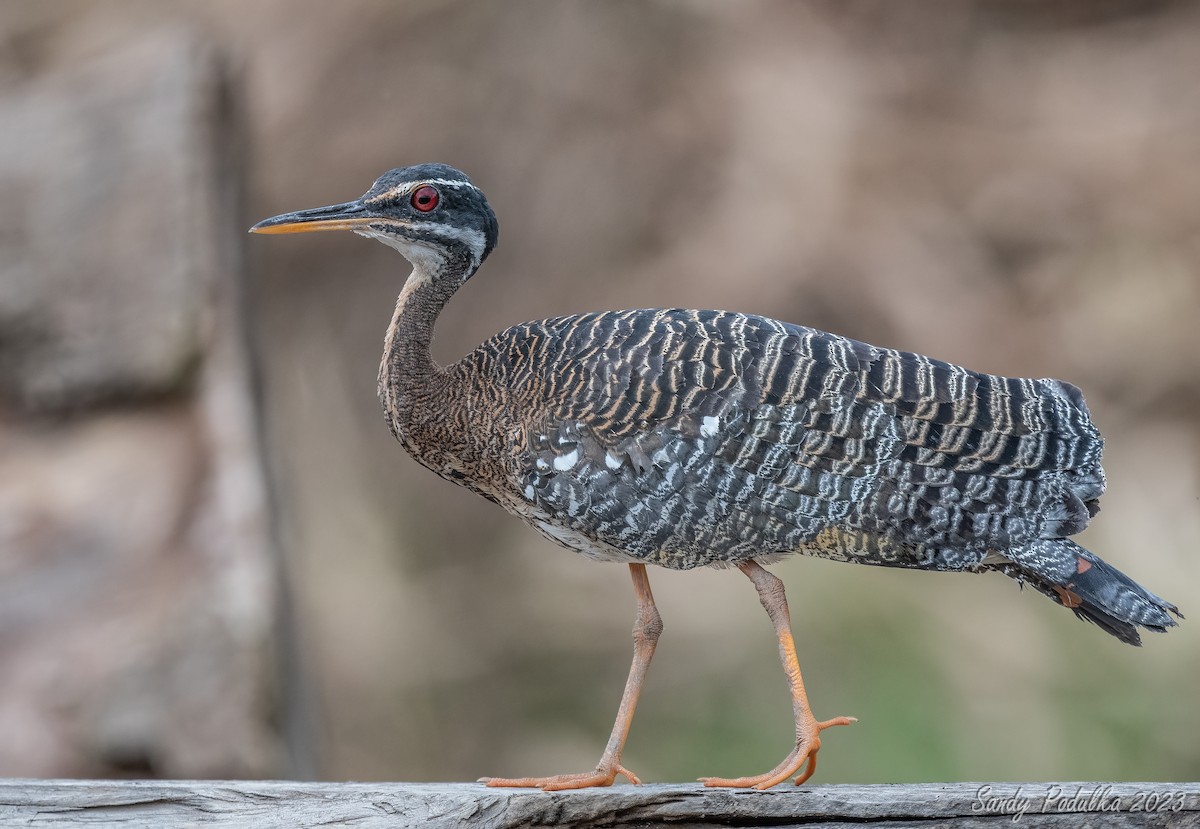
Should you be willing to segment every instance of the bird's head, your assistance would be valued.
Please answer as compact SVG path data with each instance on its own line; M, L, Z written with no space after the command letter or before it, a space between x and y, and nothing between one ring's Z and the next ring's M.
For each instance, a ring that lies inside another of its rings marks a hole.
M279 215L255 224L250 230L257 233L295 233L334 230L346 230L377 239L397 249L414 267L414 273L426 279L457 276L460 284L474 272L495 246L498 238L498 222L483 193L459 170L444 164L424 164L410 167L394 169L380 176L362 197L346 203Z

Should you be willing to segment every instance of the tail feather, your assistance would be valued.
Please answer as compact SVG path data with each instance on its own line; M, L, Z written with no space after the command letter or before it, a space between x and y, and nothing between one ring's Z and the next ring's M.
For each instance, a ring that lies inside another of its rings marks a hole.
M1083 547L1067 539L1043 539L1006 552L1003 557L1012 562L998 568L1019 581L1026 582L1075 612L1078 617L1091 622L1122 641L1134 645L1142 644L1138 627L1161 633L1177 624L1170 614L1183 619L1177 607L1152 593Z

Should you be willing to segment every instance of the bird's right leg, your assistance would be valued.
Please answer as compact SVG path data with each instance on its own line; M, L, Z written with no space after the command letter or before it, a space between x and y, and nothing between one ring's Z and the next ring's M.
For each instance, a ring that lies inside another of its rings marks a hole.
M594 772L543 777L511 778L482 778L478 781L490 787L534 787L549 791L612 785L618 774L624 775L631 783L640 784L640 780L631 772L620 764L620 756L628 734L640 692L663 625L654 602L645 566L641 564L629 564L637 602L637 616L633 631L634 645L633 661L610 738Z
M799 786L815 772L817 753L821 746L820 732L829 727L850 724L856 721L853 717L839 717L824 721L817 721L810 709L802 679L790 626L790 615L782 581L752 560L739 565L739 569L754 582L761 603L772 621L779 645L780 655L792 697L796 734L795 746L789 755L771 771L755 776L731 779L711 777L700 779L704 786L767 789L798 773L795 783Z

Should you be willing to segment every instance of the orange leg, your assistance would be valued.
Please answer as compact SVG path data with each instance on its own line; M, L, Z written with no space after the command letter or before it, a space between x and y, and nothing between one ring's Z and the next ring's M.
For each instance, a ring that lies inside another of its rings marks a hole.
M654 602L645 566L641 564L629 564L637 601L637 616L633 631L634 645L633 661L610 738L595 771L586 773L520 778L482 778L478 781L492 787L534 787L549 791L612 785L618 773L624 776L632 783L640 785L641 780L620 764L620 756L628 734L639 695L663 625Z
M792 698L796 732L795 748L782 762L769 772L754 776L731 779L711 777L700 779L704 786L767 789L800 772L794 783L800 785L815 772L817 753L821 747L820 732L829 727L854 723L856 718L841 717L819 722L814 717L809 706L802 679L790 626L790 617L783 582L752 560L738 566L755 584L761 602L773 624L779 645L781 661L784 668Z

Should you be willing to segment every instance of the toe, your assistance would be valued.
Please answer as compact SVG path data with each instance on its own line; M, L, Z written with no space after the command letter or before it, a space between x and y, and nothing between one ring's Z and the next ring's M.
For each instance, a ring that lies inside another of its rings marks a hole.
M481 778L477 781L489 787L539 788L545 791L557 791L596 787L605 787L613 785L618 774L625 776L633 785L641 785L640 778L619 764L610 769L604 768L586 773L566 774L542 777L516 778Z

